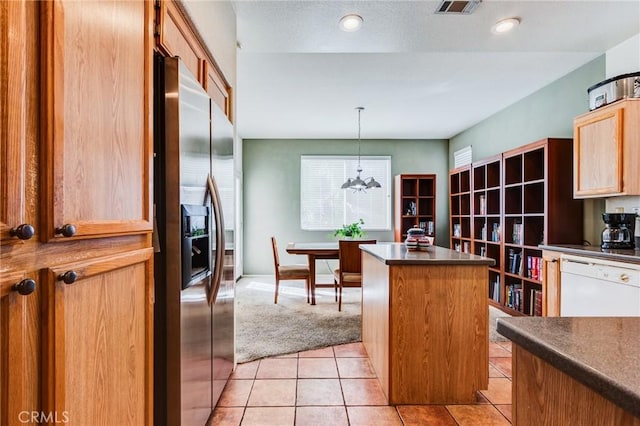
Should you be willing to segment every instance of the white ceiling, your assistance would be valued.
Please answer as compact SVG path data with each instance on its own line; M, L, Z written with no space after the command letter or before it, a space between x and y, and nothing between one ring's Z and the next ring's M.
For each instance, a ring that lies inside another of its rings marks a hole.
M241 138L353 138L357 136L357 106L365 106L362 116L362 138L420 139L449 138L579 67L640 32L640 1L483 1L471 15L435 15L439 1L299 1L233 1L237 17L238 40L241 45L237 60L237 127ZM357 13L365 19L361 30L352 34L338 29L338 20L347 13ZM501 35L491 33L490 28L497 20L518 16L522 22L512 33ZM206 17L193 16L202 33L207 33Z

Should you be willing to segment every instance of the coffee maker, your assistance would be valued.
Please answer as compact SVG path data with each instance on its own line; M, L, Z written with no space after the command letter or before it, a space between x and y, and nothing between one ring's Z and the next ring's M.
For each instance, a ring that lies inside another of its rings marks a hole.
M634 249L634 231L636 216L635 214L623 213L603 213L603 220L605 224L605 228L602 232L602 240L601 249Z

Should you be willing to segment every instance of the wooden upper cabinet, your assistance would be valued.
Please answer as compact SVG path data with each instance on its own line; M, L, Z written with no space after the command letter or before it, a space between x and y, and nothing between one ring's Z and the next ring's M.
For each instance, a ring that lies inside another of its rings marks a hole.
M71 234L80 238L148 232L152 229L150 188L152 151L152 101L153 3L146 1L125 1L78 2L57 0L42 3L45 24L43 30L43 137L41 240L46 241ZM63 234L57 233L66 224L74 225L75 233L68 226Z
M19 226L25 219L25 156L26 136L24 123L27 112L26 92L23 88L28 67L25 43L27 5L23 2L0 2L0 79L0 172L2 177L0 181L0 241L5 242L15 240L10 234L10 230Z
M617 195L640 195L640 177L637 166L640 161L640 99L631 99L617 102L577 117L574 121L574 197L579 198L616 196Z
M156 17L157 23L156 43L159 50L164 54L170 56L178 56L207 92L211 99L216 103L229 119L233 123L231 100L231 88L205 46L193 23L180 3L172 0L162 0Z
M157 45L169 56L179 56L182 61L185 65L204 87L206 76L204 72L204 53L200 47L197 40L190 30L185 15L175 1L161 1L160 6L158 20L159 20Z
M219 71L216 66L206 60L204 63L204 74L206 77L204 88L214 103L216 103L219 107L229 119L233 124L233 120L231 108L231 89L226 84L222 75Z
M153 250L149 248L85 261L56 266L45 270L42 275L43 304L43 375L46 381L43 385L43 411L48 412L67 413L68 425L111 425L152 426L153 374L153 273L152 268Z

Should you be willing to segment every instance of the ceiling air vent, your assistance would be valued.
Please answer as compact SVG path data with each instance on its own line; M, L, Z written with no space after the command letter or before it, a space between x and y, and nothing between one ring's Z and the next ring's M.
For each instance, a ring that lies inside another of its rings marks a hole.
M438 6L435 13L438 14L471 14L481 2L483 0L457 1L451 1L443 0Z

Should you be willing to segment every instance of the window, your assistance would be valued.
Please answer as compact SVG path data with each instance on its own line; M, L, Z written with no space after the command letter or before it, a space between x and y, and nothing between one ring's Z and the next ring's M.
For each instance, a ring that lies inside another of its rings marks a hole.
M364 179L373 176L383 187L359 192L347 189L341 189L341 185L350 177L355 177L358 163L358 156L301 156L301 229L306 230L335 230L343 225L355 222L362 218L365 223L363 228L369 230L391 230L391 156L362 156L360 162L363 170L360 176Z

